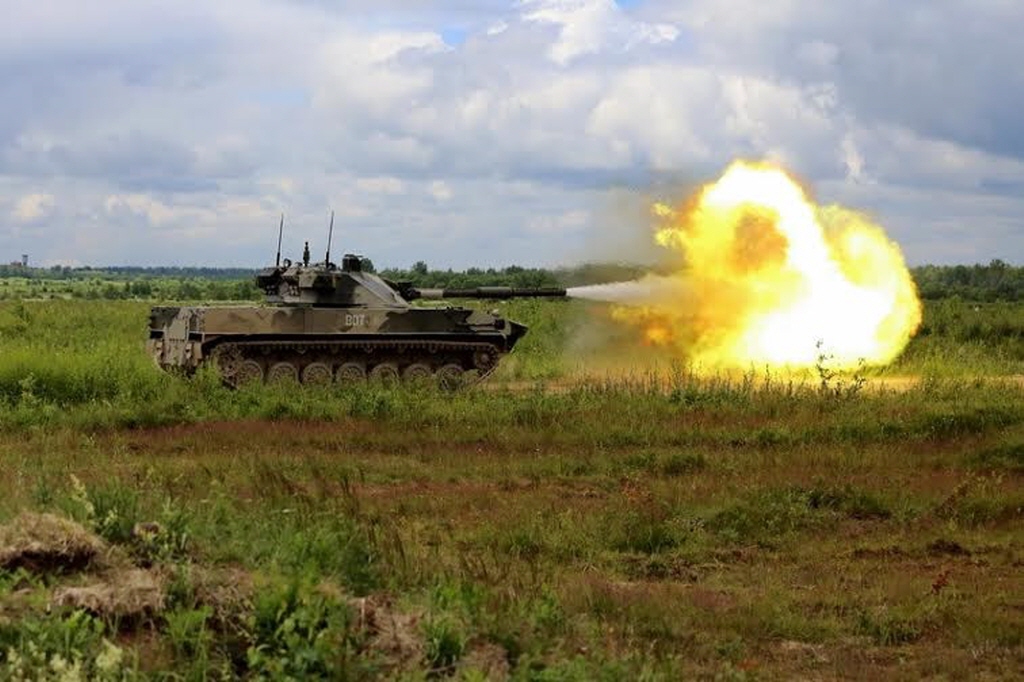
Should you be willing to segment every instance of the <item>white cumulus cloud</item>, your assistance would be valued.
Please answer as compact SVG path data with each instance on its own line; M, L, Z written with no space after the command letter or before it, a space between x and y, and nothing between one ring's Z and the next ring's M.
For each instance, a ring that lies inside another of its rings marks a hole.
M648 23L630 20L613 0L521 0L525 21L556 25L560 29L557 41L550 46L548 53L551 59L563 66L579 56L600 52L604 49L625 50L639 44L655 44L674 41L679 35L679 29L668 23Z
M25 222L37 220L48 216L53 210L55 200L52 194L38 193L34 193L22 197L18 199L12 212L12 216L19 221Z
M329 2L284 0L98 0L88 6L69 0L10 3L0 30L0 196L0 262L28 250L36 262L261 265L273 251L279 214L286 214L286 251L323 238L331 209L336 212L337 241L385 266L423 261L449 267L564 262L588 256L596 242L618 243L612 230L643 234L644 211L617 207L677 195L723 169L733 157L774 158L787 163L826 201L844 201L872 213L902 243L911 262L974 260L1024 261L1024 70L1009 67L1023 62L1024 3L914 0L903 2L712 0L482 0L472 3L395 0Z

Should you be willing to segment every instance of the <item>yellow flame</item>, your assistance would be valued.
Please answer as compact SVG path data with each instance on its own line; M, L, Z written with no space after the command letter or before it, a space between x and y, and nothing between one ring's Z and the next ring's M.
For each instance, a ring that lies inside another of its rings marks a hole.
M640 308L615 308L615 318L640 322L647 343L675 348L696 366L708 369L795 368L813 367L826 354L831 368L841 369L889 363L902 351L921 323L921 308L916 289L898 246L865 216L838 206L816 206L796 181L778 167L765 163L737 161L715 182L705 186L678 208L656 203L652 211L658 224L655 236L657 243L685 254L687 265L677 276L682 293L678 299L652 301Z

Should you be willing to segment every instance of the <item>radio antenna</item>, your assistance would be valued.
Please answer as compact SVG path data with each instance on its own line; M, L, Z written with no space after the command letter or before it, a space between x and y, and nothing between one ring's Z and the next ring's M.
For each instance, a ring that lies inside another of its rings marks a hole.
M327 248L325 258L325 267L329 267L330 261L330 252L333 233L334 212L332 209L330 220L329 235L327 244Z
M276 259L276 263L275 267L279 267L281 258L281 248L283 233L283 229L284 215L282 212L281 216L279 228L279 236Z

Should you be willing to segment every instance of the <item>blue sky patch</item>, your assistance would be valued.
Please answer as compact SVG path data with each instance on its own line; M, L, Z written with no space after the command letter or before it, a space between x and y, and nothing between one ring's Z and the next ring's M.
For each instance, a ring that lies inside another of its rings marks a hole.
M468 33L467 29L463 27L448 26L441 29L440 34L445 43L450 46L458 46L464 43L467 37Z

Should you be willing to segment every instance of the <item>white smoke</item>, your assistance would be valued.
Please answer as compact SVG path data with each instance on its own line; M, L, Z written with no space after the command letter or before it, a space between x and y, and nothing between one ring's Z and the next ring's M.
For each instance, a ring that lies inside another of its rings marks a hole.
M638 280L568 288L567 293L569 297L629 305L643 305L659 302L677 301L686 296L686 286L677 278L654 275L650 275Z

